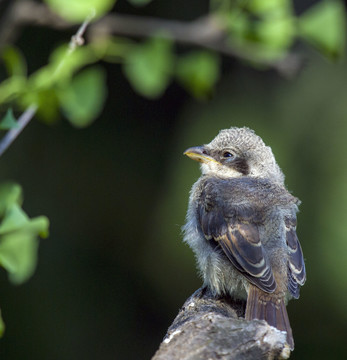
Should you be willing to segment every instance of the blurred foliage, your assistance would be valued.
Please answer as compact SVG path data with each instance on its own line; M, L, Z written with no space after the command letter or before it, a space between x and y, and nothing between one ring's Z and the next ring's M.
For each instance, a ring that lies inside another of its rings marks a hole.
M110 10L116 1L116 0L57 0L44 0L52 9L54 11L67 20L73 22L83 22L87 18L92 16L95 17L99 17L103 15Z
M299 17L294 14L291 0L258 0L242 1L214 0L214 6L225 20L230 31L230 39L233 45L239 48L241 52L257 61L264 62L284 57L297 39L304 39L311 43L323 54L332 59L336 59L342 57L344 44L346 39L345 26L345 13L343 3L338 0L324 0L311 7L308 11ZM327 31L322 31L323 27Z
M163 94L171 79L173 64L173 60L172 41L159 38L153 38L140 45L133 47L126 55L124 67L124 72L133 87L141 94L150 98L155 98Z
M22 191L19 185L8 183L4 183L0 185L0 266L4 268L9 274L9 280L14 284L21 284L31 277L35 269L37 261L38 237L48 237L48 219L43 216L31 219L26 214L21 207L22 199ZM2 319L0 317L0 336L3 334L4 326Z
M204 51L196 51L187 54L178 59L176 72L178 79L189 92L193 94L197 98L206 98L211 92L219 78L220 68L220 58L215 54Z
M17 48L8 46L3 49L2 48L1 54L3 62L7 70L9 77L16 77L14 76L22 77L26 77L27 75L27 70L25 58L23 54ZM6 96L6 93L5 95L2 96Z
M88 65L93 64L101 60L122 63L125 75L135 90L140 94L149 98L156 98L162 95L174 77L196 98L206 98L212 93L219 76L220 60L218 54L203 49L182 55L177 53L169 32L156 34L140 43L136 43L126 38L106 37L97 37L81 48L61 46L53 50L47 64L28 76L25 58L19 49L9 45L3 49L1 55L9 76L0 85L0 105L13 104L23 109L33 103L39 105L38 114L49 123L56 119L60 108L72 124L79 127L87 126L94 121L102 109L106 95L106 78L100 75L96 81L95 71L86 72L80 78L77 73ZM291 0L251 0L247 1L213 0L211 4L211 13L219 27L225 31L228 37L228 45L241 59L257 65L269 66L287 56L296 40L305 39L314 46L323 54L335 60L342 56L346 37L344 8L340 0L324 0L313 6L299 17L294 14ZM67 1L46 0L49 6L68 21L82 21L90 18L90 14L93 8L96 18L106 14L116 1L110 0L82 0ZM92 88L91 92L98 93L98 99L93 102L94 111L81 109L80 101L70 101L68 97L61 94L73 94L82 100L88 97L88 94L81 94L82 86L76 95L76 87L82 80ZM130 2L145 5L146 1L134 1Z
M251 0L249 1L243 1L231 2L233 5L228 12L221 11L220 16L224 18L230 32L230 42L239 49L242 53L246 54L255 61L262 62L271 61L282 58L287 54L296 38L296 24L297 18L293 13L291 0ZM219 6L222 6L225 1L221 1Z
M83 127L89 125L100 113L106 97L105 74L101 68L97 67L92 67L83 70L76 75L72 80L70 85L65 90L64 86L58 94L58 95L64 114L75 127Z
M43 216L31 219L27 216L21 207L22 199L22 191L19 185L6 183L1 185L0 190L0 196L1 200L0 207L0 264L9 274L9 278L12 283L19 284L27 280L32 274L36 265L36 258L38 242L37 239L38 236L44 238L48 236L48 228L49 224L47 218Z
M344 4L337 0L332 0L328 1L326 0L319 3L315 6L307 11L300 19L299 24L299 32L302 36L305 39L323 53L334 59L340 58L344 50L346 39L346 24Z

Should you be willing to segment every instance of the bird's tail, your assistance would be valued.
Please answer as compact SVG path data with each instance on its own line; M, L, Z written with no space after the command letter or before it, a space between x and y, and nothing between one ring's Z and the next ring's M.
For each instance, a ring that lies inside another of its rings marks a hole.
M285 303L283 298L276 297L275 294L269 294L264 292L253 285L250 285L247 301L245 318L248 320L257 319L261 320L265 320L269 325L273 326L282 331L287 331L287 342L292 351L294 348L294 341Z

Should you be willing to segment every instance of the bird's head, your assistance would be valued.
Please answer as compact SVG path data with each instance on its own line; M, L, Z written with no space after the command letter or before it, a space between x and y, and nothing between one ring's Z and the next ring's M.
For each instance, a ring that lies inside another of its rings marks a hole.
M275 160L274 156L270 147L266 146L261 138L254 133L254 131L248 128L239 128L233 127L229 129L221 130L217 136L208 144L187 149L184 154L192 159L201 163L201 167L202 173L223 178L232 178L246 176L263 178L267 178L278 183L283 184L284 180L284 175Z

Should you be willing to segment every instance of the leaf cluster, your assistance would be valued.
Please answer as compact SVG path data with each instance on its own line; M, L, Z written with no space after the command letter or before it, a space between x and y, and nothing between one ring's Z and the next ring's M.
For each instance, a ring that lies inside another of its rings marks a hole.
M345 13L343 3L338 0L323 0L310 8L300 16L296 16L293 9L292 0L241 0L237 1L221 0L214 0L214 9L225 21L229 30L229 38L232 45L240 49L241 53L250 54L255 60L259 62L281 58L286 55L296 41L303 40L308 42L324 55L331 59L336 59L342 56L345 43ZM328 31L322 32L323 28Z
M1 56L9 77L0 84L0 104L12 104L24 108L33 103L38 106L39 115L47 121L54 121L61 113L76 127L88 126L100 115L107 95L106 77L104 71L95 64L101 61L121 64L125 76L135 91L148 98L156 98L162 95L174 78L189 92L194 96L201 99L209 98L220 76L221 61L219 53L199 48L178 55L175 44L175 39L170 32L163 29L143 41L137 43L128 38L120 38L109 35L93 37L87 45L71 50L68 45L60 46L52 51L48 64L27 75L25 58L19 49L12 46L3 49ZM210 13L226 40L224 46L241 59L253 65L266 67L288 56L294 44L301 39L308 42L324 55L335 60L342 56L346 37L344 6L340 0L323 0L310 8L300 16L295 16L291 0L212 0ZM45 0L49 7L68 21L80 22L94 15L93 20L101 18L113 7L115 0L58 0ZM142 6L150 1L128 0L135 6Z
M46 238L48 234L49 220L44 216L42 216L30 219L21 207L22 203L22 190L19 185L12 183L4 183L0 185L0 266L8 272L10 281L15 284L20 284L26 281L33 273L35 269L37 260L38 237ZM4 324L0 316L0 337L4 330Z

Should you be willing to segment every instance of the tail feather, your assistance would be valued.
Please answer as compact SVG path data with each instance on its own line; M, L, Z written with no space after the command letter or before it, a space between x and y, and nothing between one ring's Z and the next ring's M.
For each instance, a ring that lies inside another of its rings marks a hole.
M266 293L254 286L250 285L247 301L246 311L245 318L248 320L257 319L261 320L265 320L269 325L273 326L282 331L287 331L287 342L291 349L294 350L294 341L290 324L284 300L283 298L277 297L273 294Z

